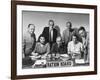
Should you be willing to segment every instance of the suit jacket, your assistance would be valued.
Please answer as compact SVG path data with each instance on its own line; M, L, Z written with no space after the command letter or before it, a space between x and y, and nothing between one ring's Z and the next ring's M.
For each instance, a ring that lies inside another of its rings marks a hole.
M65 45L62 43L58 48L58 44L56 43L54 43L51 49L51 53L50 51L51 55L53 53L57 54L55 53L63 54L67 53L66 50L67 49Z
M79 36L78 29L76 28L72 29L70 33L68 29L65 29L63 32L63 34L62 39L66 45L67 46L69 41L73 40L72 39L72 37L75 33L77 36L79 41L81 41L80 37Z
M57 42L56 41L57 35L57 30L53 28L53 41L50 41L49 38L49 27L45 27L42 33L42 34L45 38L46 42L53 43Z
M28 56L32 54L30 53L34 50L36 42L36 38L35 34L30 35L28 32L24 34L23 39L23 44L22 42L23 46L23 52L25 56Z

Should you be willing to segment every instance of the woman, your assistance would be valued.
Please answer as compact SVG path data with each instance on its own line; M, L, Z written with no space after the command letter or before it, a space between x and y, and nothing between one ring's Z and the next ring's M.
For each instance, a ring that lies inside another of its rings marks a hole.
M46 58L49 52L50 52L50 48L49 43L45 43L45 37L42 35L40 35L39 38L39 40L36 44L34 51L33 50L32 55L36 57L37 58Z

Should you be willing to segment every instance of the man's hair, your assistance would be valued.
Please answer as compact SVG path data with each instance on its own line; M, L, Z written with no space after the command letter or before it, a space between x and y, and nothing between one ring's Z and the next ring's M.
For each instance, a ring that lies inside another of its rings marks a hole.
M84 27L82 25L78 30L78 32L81 30L86 31Z
M72 27L72 23L69 21L65 23L68 24L69 22L70 26L71 27Z
M53 22L53 26L54 24L54 20L50 19L49 21L50 22L48 23Z
M31 25L36 26L33 24L28 24L28 28L30 28Z
M54 20L50 19L49 22L54 22Z

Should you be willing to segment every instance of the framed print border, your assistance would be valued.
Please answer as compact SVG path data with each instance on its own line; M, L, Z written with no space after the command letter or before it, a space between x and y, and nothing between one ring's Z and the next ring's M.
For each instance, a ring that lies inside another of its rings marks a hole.
M39 2L27 1L14 1L12 0L11 3L11 79L13 80L18 79L22 79L37 78L52 77L68 76L72 76L83 75L90 75L97 74L97 6L95 5L88 5L72 4L56 3ZM94 71L77 72L64 73L60 73L44 74L28 75L17 75L17 5L24 5L39 6L43 6L54 7L69 8L73 8L88 9L93 9L94 11L94 54L95 52L94 59Z

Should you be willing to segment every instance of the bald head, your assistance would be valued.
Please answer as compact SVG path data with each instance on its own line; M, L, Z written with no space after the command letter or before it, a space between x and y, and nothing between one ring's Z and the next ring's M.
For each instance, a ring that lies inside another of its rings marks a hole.
M29 24L28 27L28 31L30 34L34 33L35 29L35 25L33 24Z
M56 39L56 43L59 44L63 43L62 42L62 38L61 37L57 37Z

